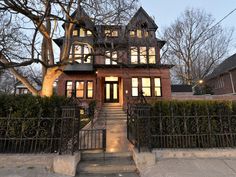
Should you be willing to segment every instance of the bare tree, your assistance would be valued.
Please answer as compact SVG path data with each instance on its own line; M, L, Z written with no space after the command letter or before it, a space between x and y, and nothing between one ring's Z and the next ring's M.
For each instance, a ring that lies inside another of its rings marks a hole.
M180 82L184 84L192 84L196 83L200 79L204 79L204 77L212 71L219 62L224 58L228 51L231 40L233 29L227 30L223 29L220 24L214 25L215 21L211 15L199 9L186 9L184 13L169 27L164 31L164 39L167 41L166 50L162 58L166 62L176 65L174 66L172 75L174 76L174 80Z
M68 63L71 45L71 39L74 26L81 23L80 19L77 19L77 14L81 13L81 6L83 6L87 9L89 9L95 23L110 22L117 23L121 23L128 17L127 14L131 14L138 0L130 0L126 1L122 0L80 0L33 0L29 1L25 0L4 0L0 2L0 13L8 20L0 20L4 25L3 30L14 23L16 23L18 27L13 29L20 33L21 37L15 33L7 30L9 35L10 41L19 41L19 45L11 50L6 45L8 40L2 40L4 43L0 49L0 69L7 69L35 95L47 96L51 96L53 92L53 82L62 74L65 67ZM31 65L38 62L42 67L42 90L37 90L28 79L18 72L16 68L19 67ZM61 30L60 25L64 22L64 29L63 48L60 56L57 56L54 49L53 39L59 36ZM0 34L4 39L6 35L6 33ZM72 16L75 11L76 15ZM21 35L26 33L29 35Z

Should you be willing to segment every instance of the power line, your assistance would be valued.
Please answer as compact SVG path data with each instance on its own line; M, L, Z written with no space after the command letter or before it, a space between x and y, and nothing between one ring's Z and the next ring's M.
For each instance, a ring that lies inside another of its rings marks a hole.
M206 31L206 33L210 31L212 29L218 25L227 18L233 13L236 11L236 8L234 9L226 15L219 21L214 25Z

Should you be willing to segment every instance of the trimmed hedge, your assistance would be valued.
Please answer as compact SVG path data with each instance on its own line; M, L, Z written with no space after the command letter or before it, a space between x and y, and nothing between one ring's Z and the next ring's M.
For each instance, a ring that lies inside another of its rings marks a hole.
M18 96L11 95L6 95L4 94L0 95L0 116L3 117L7 117L11 110L12 117L37 117L39 114L41 109L42 110L41 117L53 117L54 113L54 109L56 108L59 110L61 106L66 105L69 101L69 99L64 97L57 96L47 97L43 97L28 95L16 95Z

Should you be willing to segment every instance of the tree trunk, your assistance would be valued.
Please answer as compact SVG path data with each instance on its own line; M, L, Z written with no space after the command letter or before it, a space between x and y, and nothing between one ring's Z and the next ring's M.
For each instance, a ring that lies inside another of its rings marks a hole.
M42 88L40 92L40 96L45 96L49 97L53 95L53 85L56 79L62 74L62 70L59 69L59 67L53 67L55 68L51 68L47 69L44 79L43 78Z

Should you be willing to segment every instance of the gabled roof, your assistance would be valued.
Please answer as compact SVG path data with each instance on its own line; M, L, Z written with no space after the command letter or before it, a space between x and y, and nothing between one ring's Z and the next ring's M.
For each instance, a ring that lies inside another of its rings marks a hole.
M157 29L158 27L154 21L142 7L139 8L139 9L131 19L128 24L127 27L128 28L132 28L132 26L138 27L137 26L137 22L147 22L148 24L148 29L158 30ZM140 23L139 25L141 25Z
M73 18L75 17L81 25L82 26L87 29L93 30L94 26L94 22L91 20L90 16L86 13L82 7L79 8L81 9L76 9L71 15L72 19ZM64 26L66 24L63 24L63 28Z
M230 71L234 69L236 69L236 52L235 54L231 56L225 60L216 68L215 69L208 77L207 75L207 79L210 79L218 76L225 73Z

